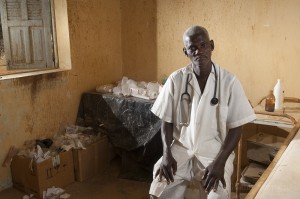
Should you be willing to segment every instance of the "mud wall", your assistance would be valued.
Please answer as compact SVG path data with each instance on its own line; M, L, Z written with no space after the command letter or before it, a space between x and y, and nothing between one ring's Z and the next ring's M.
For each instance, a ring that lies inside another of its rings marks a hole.
M236 74L241 81L250 100L255 104L275 86L277 77L282 79L286 96L300 97L300 90L298 86L300 83L299 73L300 53L299 43L300 27L300 13L298 9L300 6L300 1L294 0L281 1L279 0L254 0L250 1L236 0L213 0L209 1L201 0L191 0L187 1L177 0L157 0L157 79L159 79L165 74L169 74L173 71L187 64L188 60L182 52L182 34L190 25L201 25L207 28L211 37L215 43L215 49L213 53L213 60L223 67Z
M156 0L121 0L122 22L122 41L123 63L123 67L124 75L136 80L143 81L152 81L156 80L157 72L157 43L156 34L157 30L156 27L157 23L156 18Z
M274 86L277 78L282 79L285 89L286 96L300 97L300 91L298 87L300 80L299 75L300 51L298 39L300 32L300 14L298 10L300 2L296 0L281 1L277 0L255 0L251 1L235 0L213 0L209 1L201 0L106 0L67 0L70 37L72 70L58 73L0 81L0 160L4 159L8 150L11 145L21 146L25 140L49 136L63 129L66 124L74 124L81 93L86 91L93 90L99 84L110 83L120 79L124 75L137 80L160 80L166 75L190 62L182 53L182 33L190 26L194 24L201 25L207 28L211 37L215 42L215 49L213 53L213 60L239 77L250 100L254 104ZM11 185L10 169L0 167L0 190Z
M63 130L64 126L68 124L74 124L77 112L81 94L86 91L94 90L97 85L105 83L110 83L120 79L122 75L121 28L120 0L67 0L67 14L68 14L70 37L72 68L70 71L0 81L0 155L1 165L10 146L14 145L18 147L22 145L25 140L46 137ZM0 190L11 186L10 168L0 167Z

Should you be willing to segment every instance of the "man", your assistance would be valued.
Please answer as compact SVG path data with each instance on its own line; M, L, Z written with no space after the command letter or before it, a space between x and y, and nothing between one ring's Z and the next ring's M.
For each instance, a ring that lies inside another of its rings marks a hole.
M208 32L205 28L198 26L192 26L186 30L183 36L183 41L184 45L183 52L191 61L189 65L172 73L166 82L160 94L152 107L152 112L163 120L161 128L163 147L163 157L154 165L154 179L151 185L149 193L151 198L158 198L183 199L187 186L196 186L199 190L202 198L206 197L210 199L221 198L230 198L231 188L231 177L233 170L234 150L240 138L242 125L243 125L255 119L255 115L251 107L240 83L236 77L219 66L211 60L212 51L214 50L214 41L210 40Z

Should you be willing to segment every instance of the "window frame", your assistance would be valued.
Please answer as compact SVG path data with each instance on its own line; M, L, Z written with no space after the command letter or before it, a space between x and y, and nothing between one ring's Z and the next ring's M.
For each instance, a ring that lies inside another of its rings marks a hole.
M64 71L71 70L71 62L70 43L69 30L67 6L67 0L50 0L51 2L52 22L52 26L53 36L55 63L56 68L31 69L19 70L6 70L5 66L0 66L0 80L3 80L16 78L36 75L59 72ZM4 67L5 70L1 70L1 67Z

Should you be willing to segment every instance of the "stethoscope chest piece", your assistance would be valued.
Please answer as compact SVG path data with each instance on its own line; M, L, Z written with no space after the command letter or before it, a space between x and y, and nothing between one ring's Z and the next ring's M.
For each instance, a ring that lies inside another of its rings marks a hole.
M211 104L214 105L218 104L219 101L217 97L216 96L217 88L218 80L218 76L216 71L216 67L215 67L214 63L212 63L213 65L214 70L215 74L215 81L214 94L213 98L211 100Z

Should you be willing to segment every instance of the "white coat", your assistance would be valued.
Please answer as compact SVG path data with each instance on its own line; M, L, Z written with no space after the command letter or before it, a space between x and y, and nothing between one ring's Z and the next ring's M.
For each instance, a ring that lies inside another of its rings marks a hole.
M166 82L161 92L155 102L152 108L152 112L164 121L173 123L173 133L174 141L171 149L178 166L178 170L174 179L184 179L190 181L193 176L191 176L189 169L185 168L180 168L180 165L185 165L188 160L195 158L206 168L214 159L220 150L229 129L241 126L252 121L256 118L242 87L238 79L232 74L215 64L217 75L217 81L215 78L215 72L213 68L209 76L203 93L202 94L191 64L172 73ZM191 100L190 121L188 126L184 126L180 125L178 120L181 116L179 112L182 92L185 92L186 86L186 74L191 74L192 77L188 83L188 90ZM151 186L150 194L159 196L167 184L157 184L154 180ZM235 155L231 154L226 163L225 171L230 177L233 171L232 163ZM220 102L216 105L212 105L210 101L214 96L215 83L217 83L216 96ZM159 160L155 167L159 166L161 160ZM154 167L154 173L158 169Z

